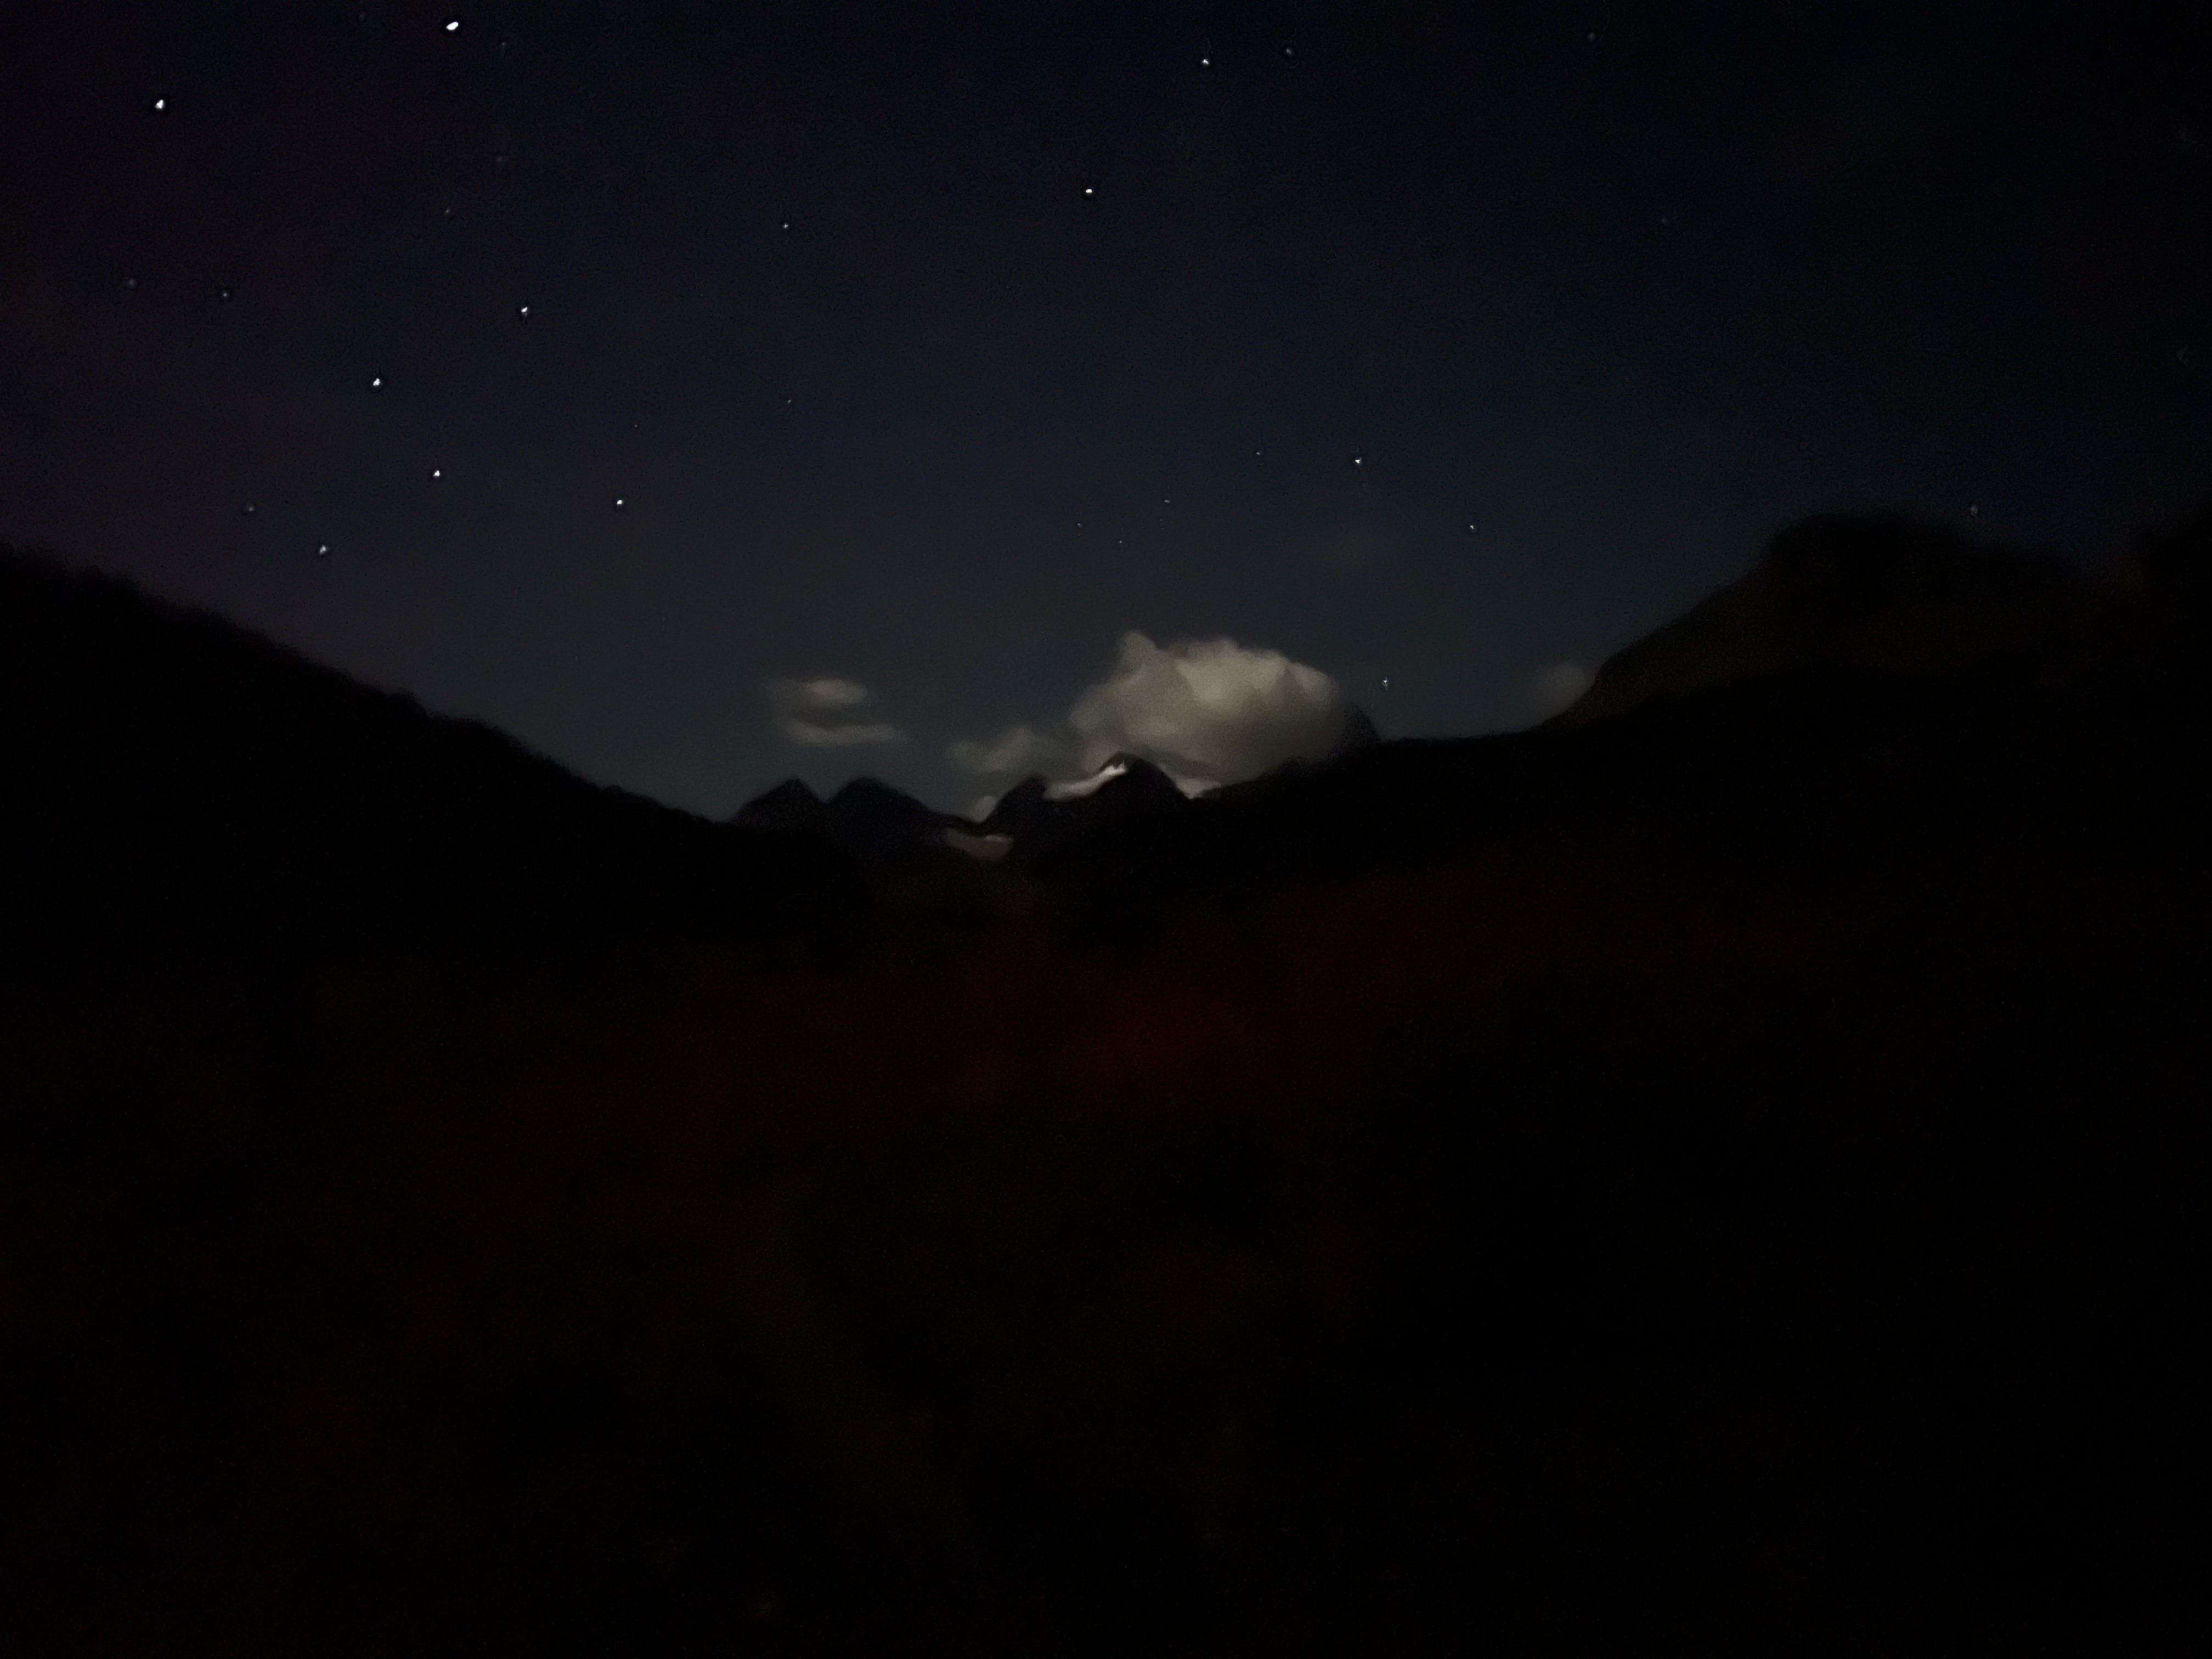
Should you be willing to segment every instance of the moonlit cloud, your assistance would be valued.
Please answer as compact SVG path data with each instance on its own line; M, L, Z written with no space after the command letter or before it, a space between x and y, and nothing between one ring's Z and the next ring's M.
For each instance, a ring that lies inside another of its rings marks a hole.
M1085 769L1095 769L1120 750L1152 759L1188 790L1252 778L1288 760L1316 758L1327 753L1343 732L1350 711L1335 681L1328 674L1270 649L1246 648L1226 638L1158 646L1133 630L1122 637L1115 672L1082 694L1071 714Z
M1058 760L1064 752L1064 745L1024 722L1010 725L994 737L981 739L961 739L949 745L947 756L961 769L980 776L1010 776L1041 769Z
M826 677L809 679L780 679L769 682L767 690L779 730L788 741L806 747L837 747L897 743L904 740L905 733L892 723L878 720L823 718L860 711L872 699L867 689L856 682Z
M834 678L820 678L805 680L784 679L770 682L769 695L780 710L827 712L853 708L868 702L870 694L865 686L852 681Z
M1568 708L1588 690L1595 679L1592 671L1578 662L1568 659L1545 666L1530 678L1526 690L1539 719L1547 719Z

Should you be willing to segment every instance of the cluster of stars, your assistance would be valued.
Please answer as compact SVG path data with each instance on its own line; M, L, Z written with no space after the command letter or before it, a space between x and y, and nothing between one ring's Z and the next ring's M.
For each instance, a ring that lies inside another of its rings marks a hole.
M462 19L449 15L442 23L441 31L450 36L460 31ZM532 305L524 301L516 305L515 314L519 320L532 318ZM167 98L165 94L151 99L151 109L156 112L167 112ZM384 390L385 378L378 374L368 378L368 388L374 392ZM426 475L430 481L443 481L443 466L429 466ZM258 503L246 501L240 508L244 516L252 517L258 514ZM1085 183L1080 187L1084 198L1096 199L1098 186ZM1200 67L1209 69L1214 65L1210 49L1200 55ZM315 544L316 556L328 556L331 546L326 540ZM614 509L626 509L628 497L616 495L611 498ZM227 302L233 298L233 289L227 285L217 289L218 297ZM455 216L454 207L447 204L441 206L440 217L448 221ZM1364 456L1352 456L1352 466L1364 471ZM1294 48L1285 44L1280 52L1286 60L1294 58ZM793 222L786 217L779 222L780 229L788 234ZM135 290L140 284L135 275L126 279L125 287ZM1267 452L1263 446L1252 451L1255 459L1264 459ZM503 165L507 159L504 152L495 155L495 163ZM793 405L794 399L787 395L783 400L786 408ZM1163 498L1162 506L1172 506L1172 498ZM1117 538L1116 546L1127 545L1126 538Z

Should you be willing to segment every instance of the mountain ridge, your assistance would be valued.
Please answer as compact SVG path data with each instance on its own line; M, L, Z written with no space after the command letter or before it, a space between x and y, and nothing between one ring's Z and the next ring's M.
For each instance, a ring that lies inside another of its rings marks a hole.
M1129 767L1080 799L1010 790L1001 860L936 846L930 810L883 787L775 792L759 826L714 825L568 778L550 763L163 608L0 562L0 728L13 769L0 982L0 1644L23 1652L935 1655L1387 1653L2174 1652L2199 1567L2182 1528L2199 1393L2174 1317L2197 1298L2212 931L2202 532L2153 533L2138 586L2100 594L2080 628L1960 672L1875 672L1845 654L1711 678L1734 647L1709 636L1603 718L1483 738L1396 740L1190 800Z

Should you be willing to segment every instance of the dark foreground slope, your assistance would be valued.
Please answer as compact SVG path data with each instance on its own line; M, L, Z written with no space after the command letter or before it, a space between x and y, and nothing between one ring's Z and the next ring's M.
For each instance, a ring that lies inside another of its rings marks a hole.
M1194 805L1186 836L1100 842L1053 876L1068 898L950 943L925 915L877 921L872 947L784 963L705 935L611 957L339 945L288 954L283 975L181 939L58 963L19 955L0 1000L0 1627L21 1652L674 1654L2169 1653L2188 1639L2197 1398L2189 1366L2208 1054L2203 718L2184 631L2139 650L2132 621L2039 668L2001 663L1952 684L1822 672L1708 685L1572 729L1462 745L1384 745L1269 789Z

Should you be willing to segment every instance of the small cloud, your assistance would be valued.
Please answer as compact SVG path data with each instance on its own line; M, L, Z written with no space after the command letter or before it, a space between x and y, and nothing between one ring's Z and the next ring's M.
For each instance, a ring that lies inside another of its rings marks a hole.
M865 686L849 680L827 677L805 680L781 679L770 682L769 691L771 699L781 712L830 712L856 708L869 701L870 694Z
M989 738L957 740L946 750L949 758L963 770L980 776L1011 775L1032 771L1059 758L1063 745L1025 723L1015 723Z
M1328 752L1343 732L1350 711L1335 681L1326 673L1271 650L1243 647L1229 639L1179 642L1163 648L1133 630L1123 636L1115 673L1081 694L1070 719L1082 739L1084 768L1093 770L1121 750L1153 759L1188 792L1256 776L1289 759L1316 759Z
M1527 694L1540 719L1548 719L1571 706L1589 689L1595 678L1591 671L1578 662L1567 659L1550 665L1533 674L1526 687Z
M905 734L895 725L878 720L830 720L821 716L854 713L871 702L870 691L858 682L827 677L809 679L779 679L769 682L767 691L780 730L787 740L806 747L830 747L886 744L903 741Z

